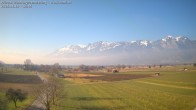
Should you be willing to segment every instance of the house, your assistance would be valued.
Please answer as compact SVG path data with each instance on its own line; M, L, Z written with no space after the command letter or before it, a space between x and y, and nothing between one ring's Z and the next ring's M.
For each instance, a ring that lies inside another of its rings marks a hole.
M159 76L161 74L159 73L154 73L154 76Z
M120 72L116 69L113 69L112 72L115 73Z
M189 68L184 68L184 71L187 71L188 69Z

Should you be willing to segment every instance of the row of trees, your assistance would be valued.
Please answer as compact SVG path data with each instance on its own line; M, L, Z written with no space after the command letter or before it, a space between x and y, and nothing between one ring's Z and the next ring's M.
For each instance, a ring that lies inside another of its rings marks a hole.
M62 69L59 63L56 63L52 65L37 65L33 64L31 60L30 59L26 59L24 62L24 70L33 71L48 72L53 73L57 73L55 74L60 73L58 72L62 70Z
M30 59L26 59L24 62L24 69L27 70L34 70L44 72L58 73L61 69L62 71L62 67L58 64L60 63L56 63L53 65L34 65ZM63 69L66 70L73 71L71 70L80 71L97 71L101 69L108 68L123 69L127 67L128 68L132 68L132 66L130 65L123 65L117 64L119 65L103 66L96 66L82 65L84 64L80 65L79 64L78 68L71 68L67 67L67 69L64 65ZM149 65L146 67L150 68L159 66L161 68L165 65ZM193 66L196 66L196 63L193 63Z

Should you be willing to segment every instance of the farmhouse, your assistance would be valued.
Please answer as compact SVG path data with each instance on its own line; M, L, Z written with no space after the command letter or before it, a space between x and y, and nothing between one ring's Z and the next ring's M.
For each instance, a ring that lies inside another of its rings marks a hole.
M188 69L189 68L184 68L184 71L187 71Z
M159 76L161 74L159 73L154 73L154 76Z
M112 72L115 73L120 72L116 69L113 69Z

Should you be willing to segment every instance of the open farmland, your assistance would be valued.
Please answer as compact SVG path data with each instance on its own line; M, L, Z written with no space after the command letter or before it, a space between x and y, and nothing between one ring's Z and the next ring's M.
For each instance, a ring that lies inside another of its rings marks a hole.
M7 74L0 74L0 82L11 83L19 83L34 84L41 83L41 82L40 78L34 75L21 75Z
M38 84L41 84L42 82L39 77L37 77L34 73L30 71L26 71L18 69L13 68L9 68L8 72L4 73L0 73L0 91L4 91L10 88L19 89L26 90L24 91L31 92L31 89Z
M92 77L86 76L88 77L82 77L84 78L94 80L109 81L115 81L128 80L141 78L150 77L150 75L142 74L103 74L101 75L96 77Z
M96 76L93 78L93 76L89 77L85 77L75 78L71 81L70 78L65 78L65 87L67 90L67 96L62 102L58 110L118 110L193 110L196 106L196 73L193 71L178 71L174 70L167 71L163 70L165 71L160 72L161 75L157 77L146 77L114 81L114 80L111 81L112 78L107 76L108 75L102 76ZM143 74L152 76L155 71L151 70L152 71L140 71L121 73L114 73L119 75L130 74ZM96 80L93 83L92 80ZM103 79L96 79L101 78Z
M4 107L0 108L0 110L2 109L3 110L23 110L28 106L31 104L34 99L32 95L33 89L34 88L41 84L41 81L33 72L27 71L22 70L13 68L8 68L9 70L5 73L0 73L0 101L2 101L0 105L3 103ZM28 93L28 96L26 100L21 103L22 102L17 102L18 108L15 108L14 103L12 102L8 102L5 96L5 91L10 88L17 89L22 89L20 90L24 91ZM8 107L7 108L7 109L4 108Z

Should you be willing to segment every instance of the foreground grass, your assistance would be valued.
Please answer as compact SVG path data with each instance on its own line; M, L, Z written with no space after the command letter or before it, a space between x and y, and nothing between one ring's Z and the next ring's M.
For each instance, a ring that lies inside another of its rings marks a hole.
M78 83L77 80L73 80L65 81L65 88L66 86L68 96L63 101L59 110L99 110L193 110L196 106L196 72L173 71L175 72L162 72L160 77L154 77L138 79L123 81L107 82L99 83L101 82L85 83ZM151 73L146 73L149 74Z
M0 106L3 106L2 108L0 107L0 110L25 110L26 107L30 105L28 104L31 104L33 100L33 98L29 96L28 95L27 99L22 102L18 101L17 104L18 107L16 108L13 102L14 101L8 101L5 96L5 93L4 92L0 92L0 99L4 101L2 102L4 103L0 104Z

